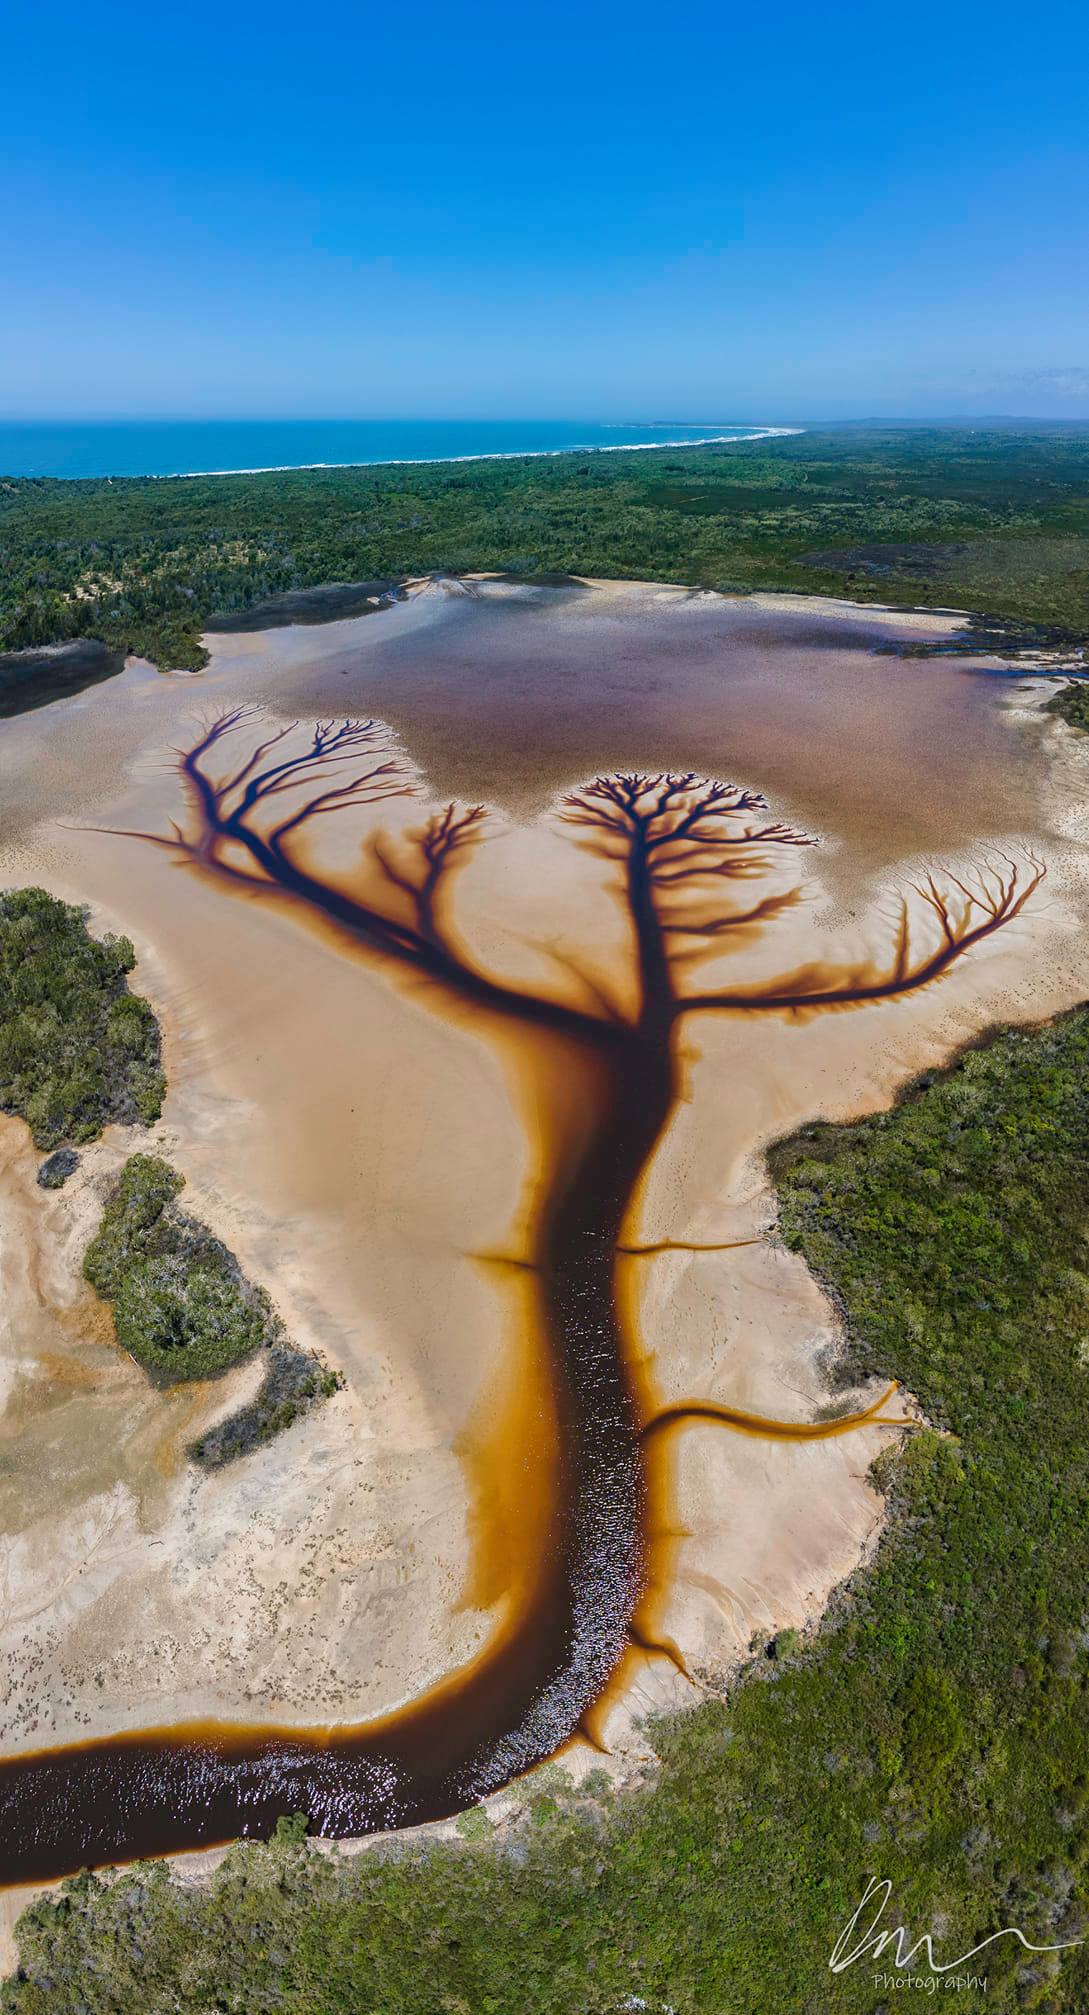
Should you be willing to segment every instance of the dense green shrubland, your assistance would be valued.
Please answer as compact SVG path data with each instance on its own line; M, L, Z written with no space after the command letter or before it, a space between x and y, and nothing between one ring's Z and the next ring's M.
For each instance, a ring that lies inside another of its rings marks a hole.
M246 1281L231 1252L204 1227L175 1206L185 1180L159 1157L138 1153L128 1159L106 1204L100 1228L85 1254L84 1273L96 1290L111 1302L118 1341L150 1374L167 1383L216 1376L280 1335L277 1319L265 1291Z
M108 1121L149 1123L158 1117L164 1091L158 1026L148 1002L128 991L127 976L136 962L133 946L126 937L92 938L81 911L34 887L0 893L0 1110L24 1117L39 1148L52 1149L64 1141L82 1143L95 1138Z
M86 636L172 667L201 665L200 633L214 613L245 611L266 597L329 582L397 580L431 570L501 569L527 575L566 573L670 580L723 588L788 588L903 604L952 605L1048 628L1059 642L1089 635L1089 430L841 429L727 446L445 465L290 471L218 478L0 481L0 653ZM0 666L0 707L29 703L21 668ZM56 666L35 671L55 689Z

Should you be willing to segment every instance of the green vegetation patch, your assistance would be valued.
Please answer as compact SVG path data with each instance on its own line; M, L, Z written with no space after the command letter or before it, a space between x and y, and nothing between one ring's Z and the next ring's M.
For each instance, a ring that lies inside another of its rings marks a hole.
M0 893L0 1110L25 1118L37 1146L48 1151L66 1141L83 1143L94 1139L109 1121L150 1123L158 1117L164 1092L158 1024L148 1002L129 992L126 977L136 963L132 943L125 937L92 938L82 911L36 887Z
M247 1281L230 1251L202 1225L178 1209L175 1202L185 1180L161 1158L137 1153L127 1161L105 1208L100 1230L85 1254L84 1273L96 1290L111 1302L118 1341L146 1370L163 1383L215 1377L279 1336L279 1322L265 1291Z
M223 477L70 481L0 480L0 652L28 652L75 639L94 639L107 653L137 652L164 667L199 668L206 660L200 636L211 620L253 611L260 623L372 606L385 587L425 572L488 569L539 579L572 574L671 581L724 589L793 589L903 605L955 606L1053 630L1071 645L1089 636L1089 427L1063 429L841 428L719 446L442 465L284 471ZM0 707L30 705L36 686L54 697L58 677L78 674L42 657L0 665ZM340 583L324 605L308 591Z
M578 1794L526 1780L527 1820L511 1839L473 1825L466 1840L331 1858L308 1847L291 1821L270 1846L238 1845L204 1885L175 1880L165 1866L134 1866L110 1884L86 1875L32 1906L20 1923L20 1971L0 1996L4 2015L200 2015L210 2008L349 2015L617 2015L625 2007L686 2015L860 2015L905 1998L874 1983L870 1957L840 1975L828 1969L834 1942L873 1876L893 1884L888 1923L931 1935L944 1962L1011 1924L1037 1945L1086 1940L1065 1953L1033 1954L1005 1937L960 1971L985 1974L991 2015L1083 2015L1089 1990L1089 1008L1035 1031L1007 1032L912 1089L893 1111L847 1127L811 1126L773 1152L783 1231L841 1305L852 1366L905 1381L936 1424L883 1455L878 1471L893 1500L891 1525L873 1566L854 1580L808 1647L780 1637L774 1659L760 1653L733 1692L655 1730L662 1767L641 1791L611 1799L593 1779Z
M1089 732L1089 680L1083 681L1072 681L1062 687L1045 705L1043 711L1057 715L1070 725L1084 732Z
M317 1357L276 1340L270 1342L264 1378L255 1400L206 1431L188 1450L191 1459L204 1469L218 1469L289 1428L312 1404L337 1392L341 1382L335 1373L324 1369Z
M111 1303L118 1342L162 1385L215 1377L264 1350L264 1374L256 1398L207 1430L188 1450L191 1459L206 1470L222 1467L283 1431L312 1406L337 1390L340 1381L313 1356L286 1342L278 1315L264 1290L248 1281L227 1246L176 1204L185 1179L159 1157L139 1153L128 1159L106 1204L99 1231L85 1253L84 1276Z

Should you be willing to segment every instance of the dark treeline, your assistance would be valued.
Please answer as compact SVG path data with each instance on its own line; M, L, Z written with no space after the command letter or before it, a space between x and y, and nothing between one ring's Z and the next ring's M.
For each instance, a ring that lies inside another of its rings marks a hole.
M895 603L966 607L1082 640L1089 632L1089 429L1018 431L891 429L834 431L725 446L412 467L369 467L185 479L0 480L0 652L15 652L86 636L168 666L198 667L204 660L199 636L211 616L242 612L267 597L331 582L398 580L432 570L499 569L529 576L562 573L671 580L714 587L799 589Z

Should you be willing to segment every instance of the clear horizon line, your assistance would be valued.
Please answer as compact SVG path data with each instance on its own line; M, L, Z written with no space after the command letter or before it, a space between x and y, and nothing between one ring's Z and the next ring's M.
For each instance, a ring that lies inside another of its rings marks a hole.
M151 412L143 413L98 413L0 414L0 425L12 427L154 425L296 426L317 425L407 426L454 426L587 425L621 432L644 428L746 427L764 424L735 418L601 419L587 414L447 415L367 415L336 413L294 414L259 413L251 414Z
M275 414L269 411L255 414L152 412L102 412L0 413L0 426L13 428L141 426L231 426L386 425L390 426L564 424L584 424L625 431L641 427L746 427L764 424L734 419L654 419L620 420L594 418L586 414L454 415L359 414L336 412ZM824 426L963 424L1034 421L1055 425L1089 425L1089 412L1053 413L992 410L984 412L937 411L911 414L875 411L862 415L811 414L778 423L791 429Z

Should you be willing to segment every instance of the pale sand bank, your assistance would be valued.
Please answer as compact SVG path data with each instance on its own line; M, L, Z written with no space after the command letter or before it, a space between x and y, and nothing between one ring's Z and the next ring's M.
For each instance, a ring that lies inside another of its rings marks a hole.
M96 1197L132 1142L113 1129L66 1191L41 1193L25 1128L0 1127L7 1398L0 1549L0 1650L9 1686L3 1750L207 1713L304 1724L363 1719L415 1695L484 1642L539 1535L537 1497L518 1482L533 1449L507 1450L509 1554L480 1579L469 1448L511 1428L510 1387L534 1393L510 1279L481 1259L516 1247L529 1174L534 1092L511 1056L263 903L236 903L158 850L72 828L77 820L163 829L179 801L168 745L189 740L197 711L261 697L277 714L372 709L392 719L435 789L496 798L509 822L461 878L456 902L463 934L507 974L556 972L545 943L620 971L622 938L598 868L535 811L596 766L689 765L773 791L773 802L839 842L794 862L807 894L801 909L733 963L735 974L789 967L818 943L845 952L870 944L881 891L918 857L964 862L969 839L1037 847L1051 872L1033 912L916 1000L807 1022L706 1020L690 1027L689 1096L661 1147L643 1200L641 1237L763 1241L731 1252L637 1260L649 1378L663 1401L706 1397L783 1418L810 1419L828 1398L820 1367L835 1324L801 1263L773 1244L759 1145L813 1115L839 1119L886 1102L904 1080L997 1017L1035 1017L1086 995L1084 752L1051 721L1020 719L1007 690L954 664L871 657L867 641L911 626L901 617L758 597L738 604L655 587L513 592L481 582L476 598L429 592L376 618L217 640L211 669L198 682L163 680L137 665L112 684L6 725L0 744L5 882L42 881L133 936L166 1034L170 1096L153 1144L188 1176L187 1199L269 1289L298 1341L316 1346L346 1374L346 1391L237 1467L203 1478L183 1463L184 1442L246 1384L158 1396L117 1352L78 1272ZM683 1539L654 1557L658 1620L696 1676L721 1676L758 1634L806 1622L857 1562L881 1520L865 1469L885 1437L878 1429L804 1446L749 1440L701 1425L672 1435L668 1454ZM641 1710L687 1692L665 1659L633 1659L605 1720L613 1741ZM467 783L474 762L500 790Z

